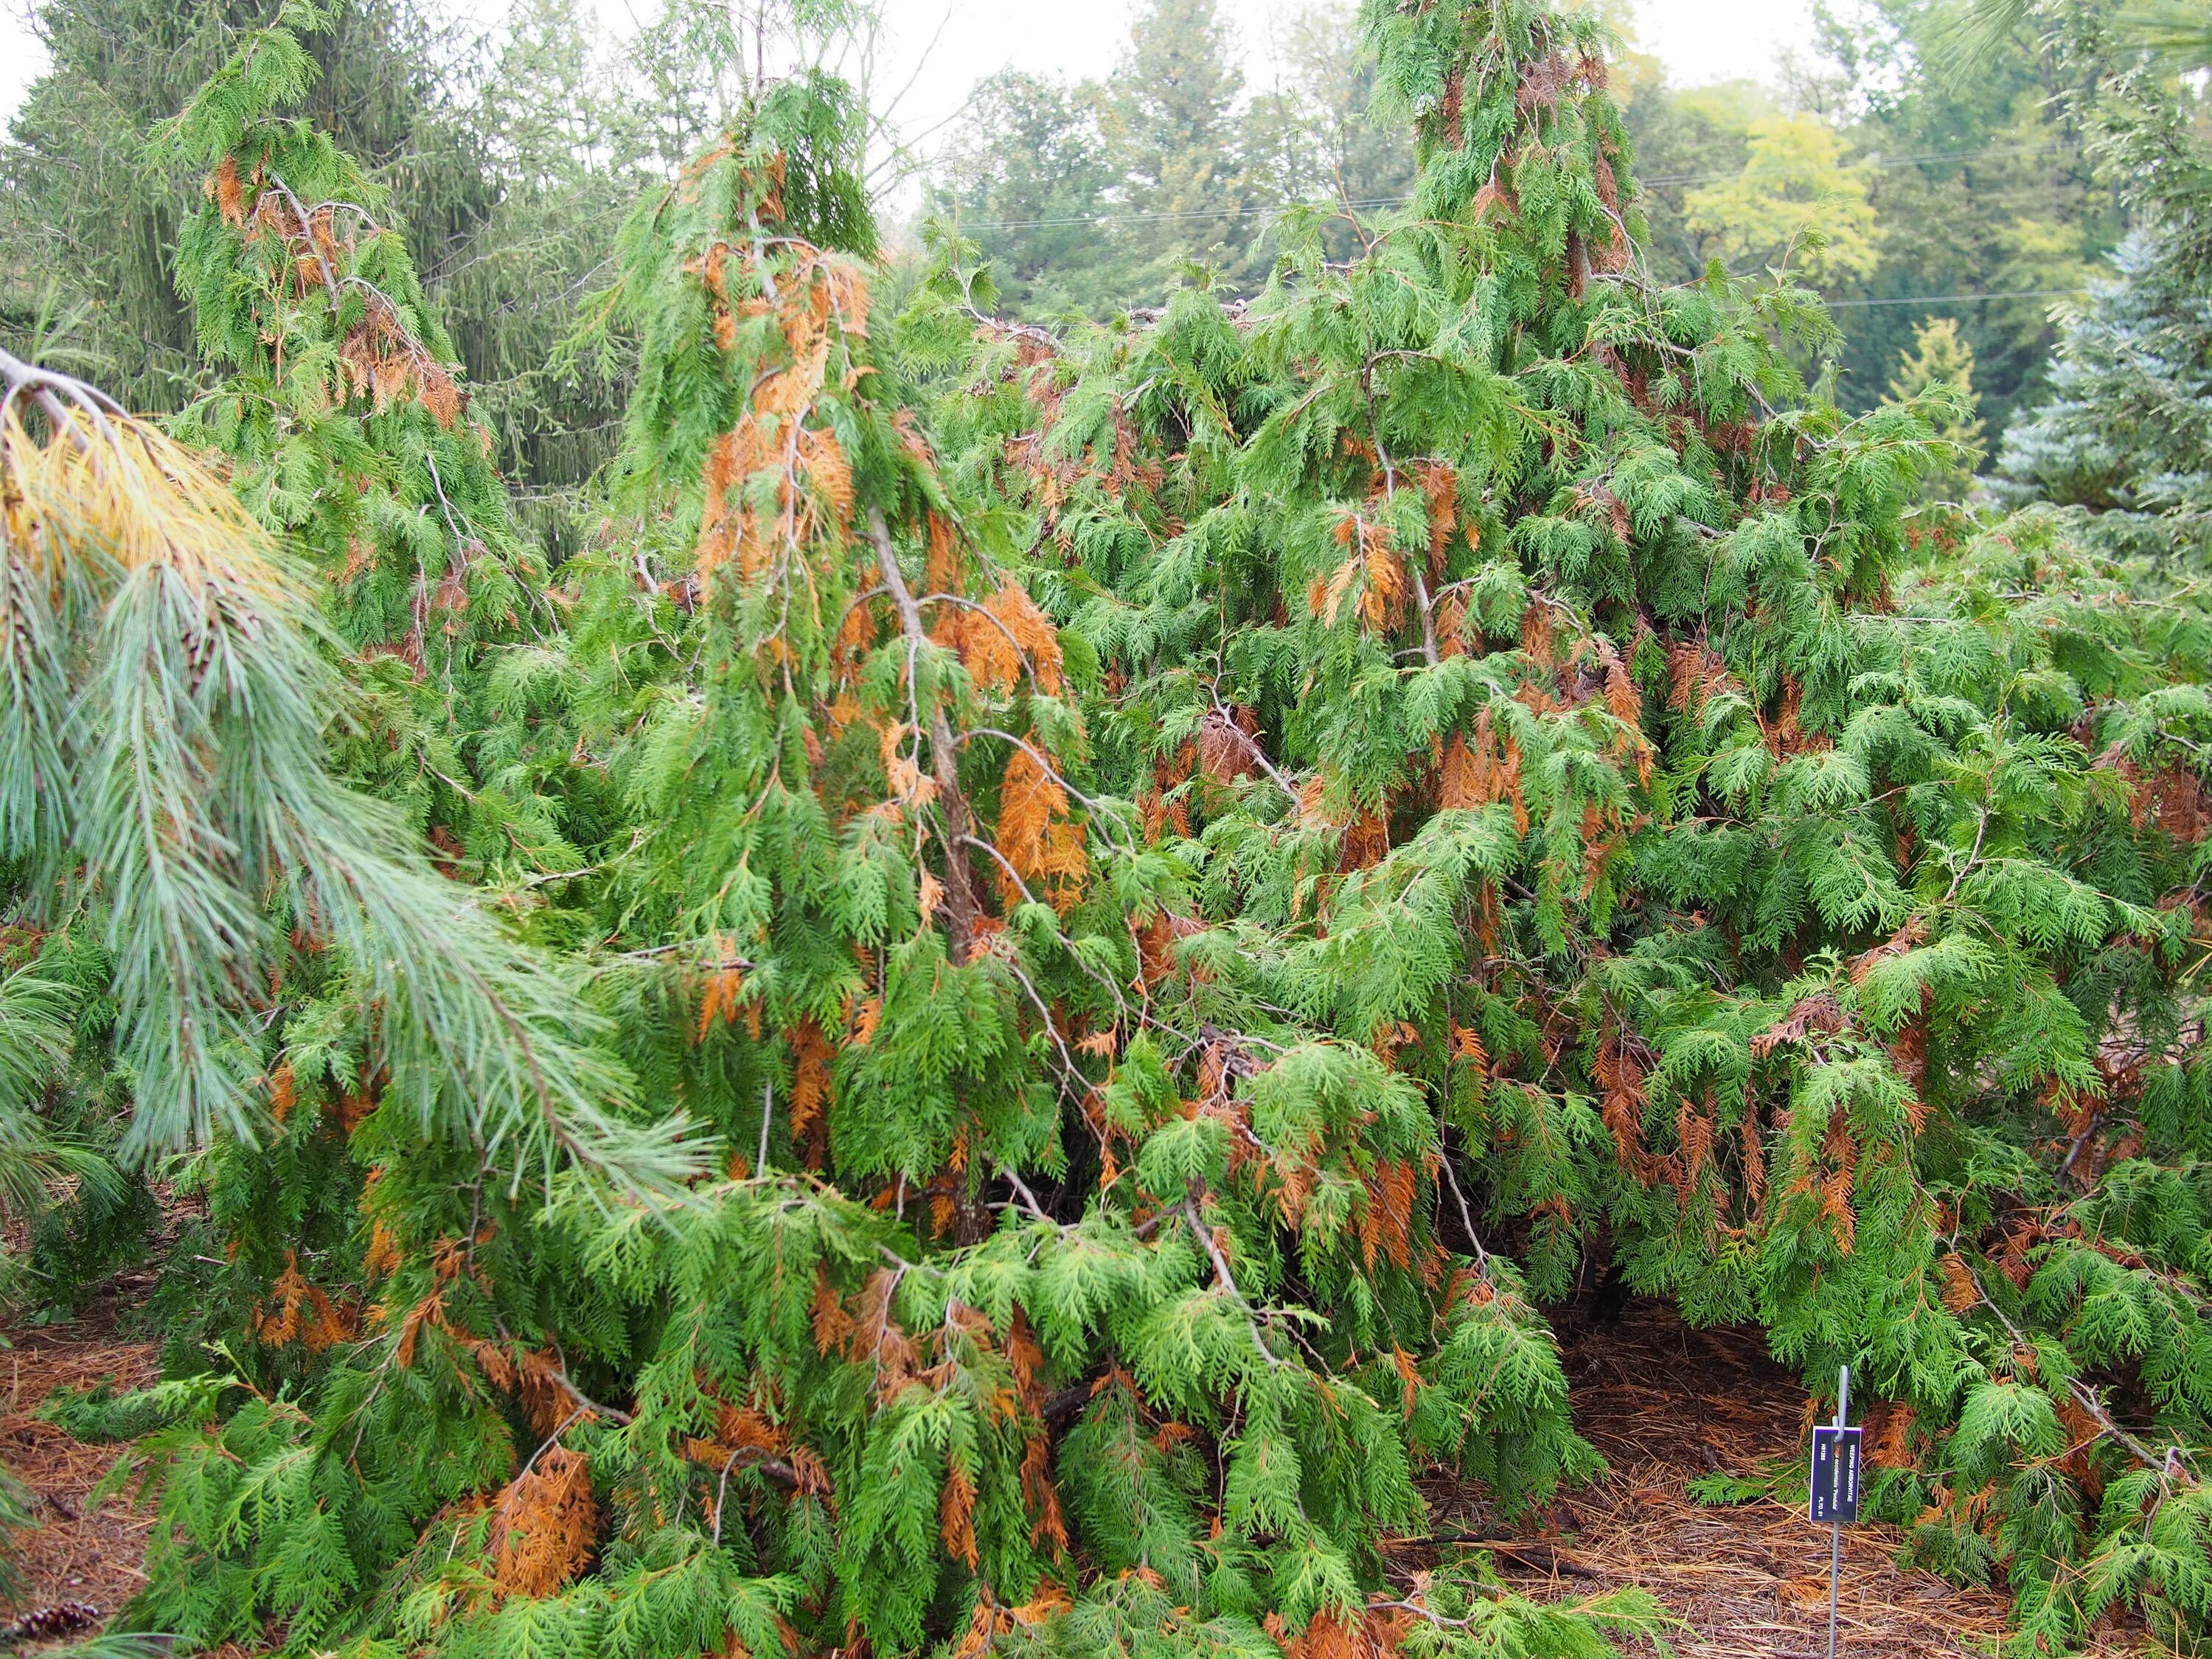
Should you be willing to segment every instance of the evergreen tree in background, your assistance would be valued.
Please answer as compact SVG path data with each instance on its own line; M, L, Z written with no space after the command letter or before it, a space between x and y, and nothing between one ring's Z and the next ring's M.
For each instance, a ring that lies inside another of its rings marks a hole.
M1279 210L1350 202L1370 217L1401 202L1412 187L1412 153L1401 126L1373 113L1376 82L1347 5L1317 3L1287 20L1277 52L1287 71L1282 83L1243 101L1230 28L1209 0L1159 0L1133 20L1131 50L1107 82L1062 86L1012 72L987 82L937 178L937 207L953 210L961 228L988 256L1000 300L1021 316L1054 318L1157 305L1197 265L1239 291L1256 293L1279 248L1272 222ZM1322 232L1336 257L1348 257L1358 243L1352 224L1332 218Z
M1093 85L1068 86L1009 70L981 82L972 98L969 116L938 174L939 205L957 215L964 232L992 252L994 277L1003 302L1022 315L1055 316L1093 311L1109 295L1126 291L1125 265L1109 228L1098 222L1114 209L1110 192L1120 179L1109 158L1103 94Z
M1936 386L1945 387L1956 401L1956 410L1935 421L1936 434L1955 447L1959 459L1955 465L1932 471L1926 483L1935 497L1962 501L1972 484L1974 470L1984 452L1985 425L1978 414L1979 401L1973 382L1975 363L1972 349L1962 338L1954 319L1935 317L1917 329L1911 349L1904 356L1887 387L1890 399L1902 403L1919 399Z
M628 384L618 364L563 349L588 296L608 281L613 232L644 181L664 169L610 52L594 43L599 20L580 0L515 0L497 59L483 65L467 116L496 199L468 235L437 244L417 233L407 199L393 188L394 216L419 252L428 303L449 337L472 388L472 411L494 434L493 463L516 484L519 515L559 555L574 546L576 532L558 509L612 453ZM654 106L666 119L687 100L671 97Z
M1672 281L1693 280L1711 254L1727 249L1742 270L1771 264L1797 224L1820 221L1790 203L1825 198L1844 208L1844 259L1813 275L1824 295L1845 301L1837 392L1849 408L1875 404L1922 320L1932 313L1955 316L1973 350L1986 411L2000 428L2022 397L2035 394L2054 336L2047 315L2054 300L2075 289L2124 227L2109 193L2094 186L2081 130L2056 100L2066 83L2056 53L2040 49L2029 33L2004 36L1970 76L1949 74L1941 44L1950 9L1923 0L1885 0L1845 11L1816 7L1815 63L1796 62L1780 93L1745 86L1676 88L1651 77L1625 100L1650 222L1655 273ZM1765 128L1775 161L1753 166L1754 128ZM1698 230L1686 222L1692 196L1707 204ZM1794 189L1775 187L1794 171L1805 181Z
M2092 282L2087 301L2064 312L2051 380L2051 397L2007 430L1998 465L2005 477L2043 500L2089 509L2122 544L2149 547L2170 532L2191 547L2203 546L2204 514L2212 510L2212 291L2190 280L2186 266L2152 233L2136 233L2112 255L2111 275Z
M158 159L195 167L208 181L197 210L181 228L175 264L204 356L222 380L178 415L175 430L231 458L232 486L258 520L315 563L326 618L343 647L362 662L380 661L374 725L353 755L385 793L410 801L435 846L485 872L520 867L526 876L574 867L580 858L564 831L577 777L564 747L544 748L526 665L557 630L538 551L517 533L508 493L493 464L498 444L426 293L383 188L325 133L291 118L316 79L313 59L292 56L290 29L258 33L158 137Z
M722 118L713 80L696 71L716 43L679 7L647 28L625 55L598 49L573 0L517 0L498 53L409 0L338 0L301 22L298 34L316 70L301 113L341 141L388 202L384 216L410 238L430 307L449 336L454 362L475 386L475 411L494 434L494 461L519 483L521 517L556 556L574 545L574 491L611 454L624 396L613 362L562 350L587 296L606 282L615 228L643 181L672 170ZM172 157L148 165L145 143L265 17L266 8L139 6L135 0L53 0L37 13L54 61L19 110L0 160L9 187L0 197L0 337L22 347L42 316L69 325L52 343L100 374L133 408L173 411L205 388L173 262L179 228L198 206L201 179Z
M2212 199L2212 153L2200 124L2204 93L2192 80L2206 62L2198 30L2172 13L2131 11L2116 18L2058 7L1981 0L1965 16L1960 54L1976 62L2011 35L2030 32L2066 73L2069 107L2083 129L2100 175L2136 218L2136 228L2112 258L2115 276L2092 285L2087 302L2061 313L2062 337L2051 373L2053 397L2007 432L2001 466L2008 477L2048 500L2085 507L2095 515L2100 539L2136 553L2166 548L2187 559L2202 552L2212 485L2207 471L2208 389L2212 387L2212 240L2204 206Z
M1110 81L1109 129L1126 181L1120 204L1128 221L1121 231L1138 264L1139 279L1163 289L1175 265L1192 258L1219 264L1257 228L1241 223L1249 204L1243 187L1237 118L1243 77L1231 62L1235 42L1215 0L1146 0L1132 27L1131 47Z

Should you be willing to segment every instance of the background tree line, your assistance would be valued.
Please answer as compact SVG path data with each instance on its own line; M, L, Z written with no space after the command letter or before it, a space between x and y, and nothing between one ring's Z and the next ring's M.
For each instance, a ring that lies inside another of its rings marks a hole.
M1656 277L1688 282L1716 262L1733 276L1784 270L1842 306L1837 392L1848 406L1868 407L1890 393L1893 378L1924 385L1934 324L1938 364L1966 377L1994 432L2046 386L2053 301L2077 291L2118 238L2123 220L2110 191L2094 185L2079 132L2060 111L2057 57L2024 29L2009 32L1971 76L1942 73L1939 41L1953 9L1932 0L1875 0L1874 4L1818 7L1815 56L1789 65L1777 90L1747 82L1677 87L1653 58L1629 50L1613 68L1638 161ZM938 173L938 201L992 258L1003 298L1038 318L1155 303L1194 264L1237 289L1255 287L1273 263L1274 214L1296 203L1373 210L1404 199L1413 175L1411 139L1374 105L1373 70L1359 61L1352 0L1319 0L1288 18L1270 46L1279 78L1270 87L1247 86L1218 0L1146 0L1122 60L1104 81L1066 84L1011 70L979 87L974 112ZM1633 36L1629 7L1604 7L1617 32ZM1334 227L1340 258L1355 233Z
M1779 273L1814 287L1836 307L1835 395L1856 409L1949 377L1979 404L1960 430L1989 452L2050 389L2058 306L2103 270L2126 225L2112 188L2095 183L2057 50L2025 27L2004 31L1963 75L1942 68L1953 9L1939 0L1821 3L1813 57L1787 65L1779 85L1677 86L1633 46L1616 58L1613 81L1637 155L1655 277ZM610 47L574 0L520 0L501 29L472 33L428 0L337 0L307 46L321 68L313 113L352 145L393 195L532 520L556 545L575 532L559 509L609 453L625 390L612 360L562 349L579 303L605 279L616 223L644 179L669 175L731 107L726 9L678 1L634 40ZM1140 0L1122 58L1103 79L1065 82L1012 69L986 78L926 171L920 213L944 216L981 249L1005 309L1041 321L1153 307L1194 279L1255 293L1279 256L1281 215L1306 204L1343 215L1323 233L1334 257L1349 258L1365 220L1406 198L1414 175L1411 137L1376 99L1352 0L1316 0L1282 19L1267 45L1272 81L1255 84L1218 0ZM179 408L194 387L193 341L165 260L193 183L140 160L144 143L262 9L251 0L183 9L150 0L47 0L37 15L54 58L0 150L0 337L103 374L147 410ZM2009 467L2031 483L2052 471L2033 439ZM2112 483L2077 477L2073 495L2111 505ZM1630 9L1608 0L1607 22L1632 38Z

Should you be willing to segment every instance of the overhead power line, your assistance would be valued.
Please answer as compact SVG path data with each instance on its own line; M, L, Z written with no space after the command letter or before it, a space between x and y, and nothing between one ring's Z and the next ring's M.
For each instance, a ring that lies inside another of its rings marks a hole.
M1002 221L957 221L957 228L966 230L1085 227L1194 219L1219 219L1288 213L1302 208L1334 208L1346 205L1358 210L1402 206L1413 199L1409 196L1342 203L1334 202L1286 203L1242 208L1217 208Z
M1971 160L1986 156L2036 155L2071 148L2061 142L2025 145L1986 145L1967 149L1921 153L1892 157L1876 155L1862 161L1844 165L1841 170L1846 172L1886 171L1952 161ZM1713 182L1741 177L1741 169L1699 174L1658 175L1639 178L1638 182L1645 186L1670 185Z
M2061 290L2019 290L1978 294L1960 294L1837 300L1826 302L1828 309L2029 299L2077 298L2083 291L2078 289Z
M1343 203L1330 201L1280 204L1237 208L1211 208L962 222L960 228L969 230L1102 227L1121 224L1212 219L1229 219L1287 213L1301 208L1329 209L1347 206L1357 211L1406 206L1413 198L1401 196ZM1894 157L1875 157L1844 167L1844 172L1881 172L1947 161L1991 156L2045 154L2069 147L2055 142L2033 145L1988 145L1968 149L1929 152ZM1742 176L1740 170L1696 174L1653 175L1638 180L1644 188L1718 182Z

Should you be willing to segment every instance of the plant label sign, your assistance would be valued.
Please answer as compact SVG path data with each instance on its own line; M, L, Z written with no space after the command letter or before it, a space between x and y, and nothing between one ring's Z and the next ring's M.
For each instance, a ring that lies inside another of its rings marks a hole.
M1814 1430L1811 1469L1810 1519L1816 1523L1838 1525L1856 1522L1859 1516L1863 1428L1856 1426L1822 1425Z

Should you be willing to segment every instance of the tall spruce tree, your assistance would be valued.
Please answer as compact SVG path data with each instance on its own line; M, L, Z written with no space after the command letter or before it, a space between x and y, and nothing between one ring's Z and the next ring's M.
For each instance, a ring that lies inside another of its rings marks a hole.
M2152 232L2131 235L2112 256L2111 276L2092 283L2087 300L2065 313L2050 375L2051 397L2007 431L1999 465L2006 477L2045 501L2088 509L2115 544L2149 551L2172 540L2194 550L2204 545L2204 519L2212 504L2212 295Z
M1150 0L1133 21L1127 51L1110 84L1114 152L1126 175L1123 210L1132 217L1121 234L1157 284L1189 257L1224 261L1247 241L1254 228L1239 224L1243 200L1236 116L1244 83L1233 61L1231 27L1212 0Z
M51 0L36 15L53 62L15 115L0 159L8 187L0 193L0 228L12 252L5 302L11 328L34 315L49 289L86 307L73 344L132 408L160 411L178 409L200 384L189 313L174 284L174 251L200 179L188 165L147 166L146 143L155 127L180 110L268 13L257 3L181 8L140 0ZM471 136L459 119L449 81L459 46L422 12L392 0L349 1L301 21L300 40L319 70L301 112L326 131L338 131L365 167L397 188L417 243L433 250L469 234L490 210L495 194Z

